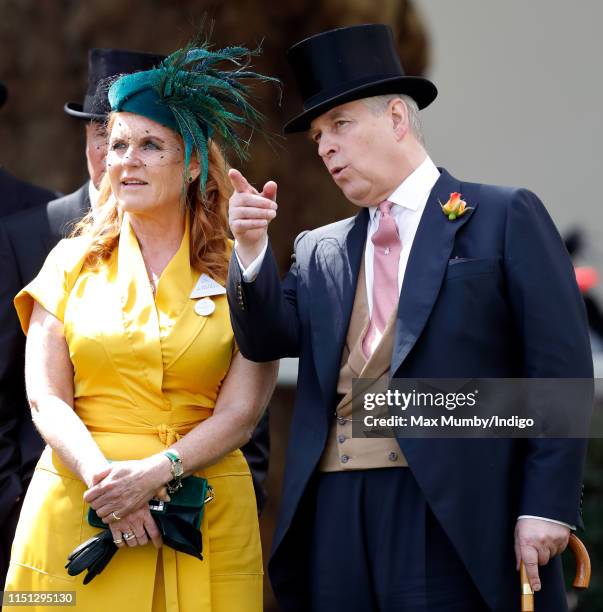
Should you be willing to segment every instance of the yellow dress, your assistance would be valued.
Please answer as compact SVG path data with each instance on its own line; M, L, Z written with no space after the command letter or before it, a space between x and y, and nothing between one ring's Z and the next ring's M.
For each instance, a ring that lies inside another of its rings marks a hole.
M74 372L74 407L106 457L112 460L138 459L160 452L211 415L222 383L236 349L225 295L211 297L216 307L213 313L205 317L194 313L195 300L189 297L200 275L189 264L189 221L180 248L161 275L154 301L138 242L125 214L118 246L105 264L95 271L83 266L85 238L63 240L50 253L39 275L16 296L15 303L23 328L27 332L34 299L62 321ZM82 501L86 486L64 466L48 445L38 464L26 495L13 546L5 590L52 591L76 591L76 609L87 611L258 612L262 609L262 556L254 493L248 465L238 449L216 464L197 473L212 484L216 498L206 506L202 523L203 561L164 546L158 552L153 545L119 549L105 570L85 587L82 582L85 573L71 578L63 566L73 548L99 531L87 524L87 505Z

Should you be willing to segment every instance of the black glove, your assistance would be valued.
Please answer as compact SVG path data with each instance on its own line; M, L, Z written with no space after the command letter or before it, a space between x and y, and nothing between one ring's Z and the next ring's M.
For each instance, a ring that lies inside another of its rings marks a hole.
M76 576L88 568L88 571L84 579L83 584L87 584L96 576L102 572L113 556L118 549L113 540L113 536L110 530L103 530L103 531L84 542L74 549L68 557L68 561L66 567L70 576Z
M175 550L188 554L198 559L203 560L202 553L202 545L201 532L180 516L173 514L154 514L153 516L160 532L164 543Z

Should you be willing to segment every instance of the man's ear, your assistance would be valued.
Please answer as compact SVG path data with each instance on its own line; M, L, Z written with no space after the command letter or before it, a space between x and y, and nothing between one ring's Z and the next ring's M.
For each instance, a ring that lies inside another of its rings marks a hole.
M404 101L400 98L396 98L390 102L389 110L395 135L397 140L402 140L409 130L409 118L408 109Z

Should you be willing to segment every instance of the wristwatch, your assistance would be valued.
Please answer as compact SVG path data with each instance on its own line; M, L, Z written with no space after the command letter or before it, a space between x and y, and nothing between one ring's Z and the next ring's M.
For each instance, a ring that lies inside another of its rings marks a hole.
M179 452L173 449L163 451L163 454L171 461L171 468L172 480L166 484L167 490L169 494L175 493L179 489L182 487L182 478L184 470L181 458Z

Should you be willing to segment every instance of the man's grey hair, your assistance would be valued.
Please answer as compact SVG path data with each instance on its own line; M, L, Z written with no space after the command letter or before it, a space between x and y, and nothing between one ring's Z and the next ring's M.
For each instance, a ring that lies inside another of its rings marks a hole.
M405 103L408 113L410 129L419 142L424 145L424 140L418 106L414 99L407 95L403 94L386 94L365 98L362 100L374 114L380 114L384 112L392 100L400 99Z

